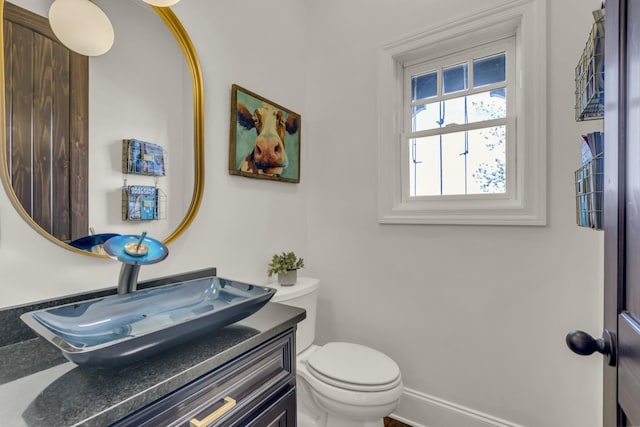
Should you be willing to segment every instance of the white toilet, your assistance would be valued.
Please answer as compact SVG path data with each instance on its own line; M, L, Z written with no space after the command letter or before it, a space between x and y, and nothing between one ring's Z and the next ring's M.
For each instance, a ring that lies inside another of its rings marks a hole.
M328 343L322 346L312 345L315 338L316 312L319 279L299 278L294 286L267 285L278 290L271 301L281 303L306 309L306 319L298 325L296 337L297 373L298 427L383 427L383 417L391 414L398 404L403 390L401 375L398 365L389 357L378 351L358 344L339 342Z

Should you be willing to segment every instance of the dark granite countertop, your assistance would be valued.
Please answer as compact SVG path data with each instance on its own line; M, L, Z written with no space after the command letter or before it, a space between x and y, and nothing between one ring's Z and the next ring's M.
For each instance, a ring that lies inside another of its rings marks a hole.
M4 310L0 315L0 348L0 418L3 426L48 426L52 427L75 426L106 426L160 398L242 354L259 344L287 330L305 318L305 310L276 303L269 303L256 313L237 323L215 331L198 339L137 363L113 369L99 369L81 368L63 358L60 352L45 340L28 333L5 333L12 323L6 319L16 319L22 310ZM7 340L8 334L19 338Z

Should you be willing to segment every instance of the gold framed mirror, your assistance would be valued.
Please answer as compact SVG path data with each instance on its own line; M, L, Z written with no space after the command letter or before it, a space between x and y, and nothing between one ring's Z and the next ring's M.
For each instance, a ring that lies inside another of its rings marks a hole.
M185 232L195 217L200 206L203 195L204 177L204 98L202 76L198 58L188 34L177 17L169 7L165 8L149 6L169 30L175 39L186 62L186 69L191 81L192 104L193 114L193 129L191 133L193 137L193 188L190 200L182 218L168 235L162 239L164 244L169 244ZM68 250L86 255L103 257L103 255L76 248L55 237L36 222L27 211L17 197L10 179L7 137L7 105L5 97L6 89L5 58L4 50L0 60L0 80L2 84L0 108L0 118L3 124L0 145L0 179L11 202L22 218L41 235L52 242ZM0 0L0 15L5 23L5 0ZM5 46L5 33L3 28L0 39Z

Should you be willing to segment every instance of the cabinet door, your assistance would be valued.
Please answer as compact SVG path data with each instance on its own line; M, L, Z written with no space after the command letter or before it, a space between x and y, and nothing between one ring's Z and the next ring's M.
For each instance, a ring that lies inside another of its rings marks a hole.
M224 365L124 419L114 425L118 427L156 427L160 425L167 427L202 427L246 425L248 421L256 418L284 394L295 388L294 357L294 337L295 329L291 329ZM241 425L235 420L243 420Z
M296 427L296 412L297 408L296 403L296 389L292 388L283 396L256 418L245 425L248 427Z

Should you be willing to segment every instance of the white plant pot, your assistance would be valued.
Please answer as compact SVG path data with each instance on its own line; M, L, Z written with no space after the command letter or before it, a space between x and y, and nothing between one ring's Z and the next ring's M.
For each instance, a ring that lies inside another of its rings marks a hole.
M290 286L294 285L297 281L297 270L288 270L287 272L283 273L278 273L278 283L282 286Z

